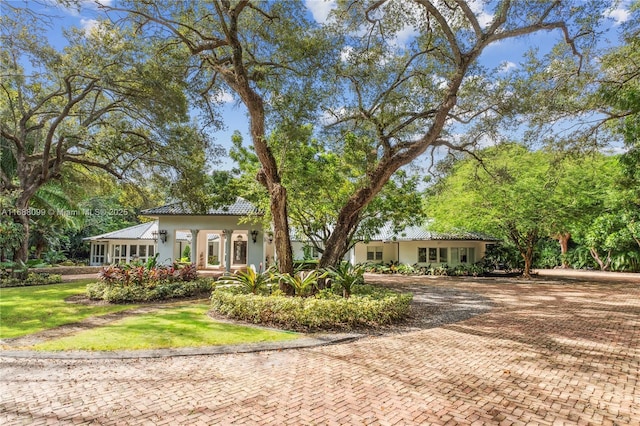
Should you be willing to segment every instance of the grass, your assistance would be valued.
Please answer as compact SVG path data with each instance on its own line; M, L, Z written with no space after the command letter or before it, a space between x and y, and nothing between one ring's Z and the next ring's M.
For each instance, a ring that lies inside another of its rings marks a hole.
M156 311L146 314L131 315L102 327L98 327L60 338L48 340L28 349L43 350L127 350L206 346L289 340L298 338L300 334L262 329L217 322L206 315L211 305L200 302L181 302L161 307ZM67 324L75 323L87 318L136 308L139 305L85 305L64 302L69 297L85 293L87 284L93 280L84 280L68 284L7 288L0 288L0 338L4 339L28 335Z
M130 350L210 346L288 340L299 338L297 333L275 331L216 322L205 314L211 308L209 304L192 304L164 308L152 313L127 317L103 327L83 331L73 335L37 344L31 349L52 351L63 350L88 350L95 351Z
M87 305L68 303L64 301L68 297L85 293L86 284L93 280L84 280L72 283L40 286L5 288L0 288L0 338L9 338L22 336L63 325L78 322L86 318L131 309L135 305Z

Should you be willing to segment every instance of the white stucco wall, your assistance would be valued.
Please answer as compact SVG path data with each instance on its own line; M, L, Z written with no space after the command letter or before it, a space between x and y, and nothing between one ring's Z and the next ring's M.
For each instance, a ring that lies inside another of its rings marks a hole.
M225 247L225 237L221 234L223 230L233 230L232 241L235 241L238 235L243 235L243 241L247 241L247 265L253 265L257 268L265 261L264 246L264 233L261 226L247 223L239 224L240 216L177 216L160 216L158 230L167 230L168 240L164 243L158 242L158 259L161 264L170 264L181 256L175 244L177 231L198 230L197 239L192 241L191 250L198 266L202 267L199 262L206 257L208 233L217 233L221 235L220 246ZM256 242L252 241L251 233L254 229L258 231ZM225 259L221 258L220 263L221 267L225 267ZM236 265L231 266L244 266Z
M396 260L400 263L412 265L418 263L418 248L439 248L443 247L448 249L448 258L446 263L450 265L455 265L459 262L453 262L451 258L451 248L474 248L474 258L470 263L479 261L485 254L485 248L487 243L483 241L454 241L445 240L441 241L417 241L383 242L358 243L355 247L355 263L363 263L367 262L367 247L382 247L383 251L383 259L380 263L389 263ZM420 262L421 265L428 265L430 262ZM371 263L378 263L381 261L368 261Z

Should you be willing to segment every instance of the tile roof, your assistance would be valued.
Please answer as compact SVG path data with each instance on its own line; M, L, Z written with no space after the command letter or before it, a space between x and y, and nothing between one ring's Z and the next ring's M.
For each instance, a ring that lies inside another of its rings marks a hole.
M134 240L138 239L143 240L153 240L152 232L158 230L158 221L149 222L110 232L95 236L88 237L83 239L91 241L94 240L117 239L130 239Z
M377 233L370 238L370 241L414 241L437 240L465 240L488 241L497 241L497 239L488 235L474 232L461 231L446 233L442 233L431 231L425 226L409 226L398 232L394 232L393 227L389 222Z
M108 240L154 240L153 236L153 232L158 230L158 221L152 221L103 234L84 238L85 241ZM176 231L176 240L188 241L192 234L188 231ZM208 238L209 241L214 241L220 237L216 234L210 234Z
M238 197L234 203L230 205L217 208L211 208L203 215L208 215L213 216L217 215L222 216L237 216L258 215L262 214L252 203L240 197ZM182 203L173 203L167 205L145 210L141 212L142 215L151 216L174 215L197 215L187 206Z

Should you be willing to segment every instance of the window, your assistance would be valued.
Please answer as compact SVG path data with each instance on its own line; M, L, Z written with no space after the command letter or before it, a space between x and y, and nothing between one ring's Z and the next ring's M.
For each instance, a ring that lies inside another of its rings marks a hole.
M470 264L475 262L475 248L460 247L460 248L451 248L452 259L452 263Z
M446 248L439 248L439 262L442 263L447 263L448 261L448 249Z
M127 261L127 245L125 244L119 245L121 244L116 244L115 246L114 244L113 258L113 262L117 264L120 263L126 263Z
M137 245L131 245L130 248L130 255L133 259L134 258L138 256L137 247L138 249Z
M383 247L379 246L368 246L367 249L367 261L382 261L383 259Z
M146 258L147 254L147 246L145 245L140 245L139 248L139 254L140 258Z
M93 244L92 247L92 258L91 263L95 265L101 265L105 263L106 263L105 255L106 251L106 244Z
M435 263L438 261L437 254L437 248L429 248L429 262L431 263Z
M418 262L421 263L426 263L427 261L427 249L425 248L418 248Z
M447 263L448 248L437 248L431 247L429 248L418 248L418 263Z
M459 251L459 259L460 263L468 263L468 249L466 248L460 248Z

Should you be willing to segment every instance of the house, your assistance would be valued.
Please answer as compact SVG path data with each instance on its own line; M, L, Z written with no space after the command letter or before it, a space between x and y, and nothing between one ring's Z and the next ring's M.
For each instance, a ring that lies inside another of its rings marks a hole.
M190 247L190 261L200 269L222 269L229 271L246 267L252 264L256 266L272 261L274 256L272 238L265 237L261 225L252 223L251 218L258 218L263 215L248 201L238 197L232 205L211 209L204 214L195 214L187 207L179 203L175 203L143 211L141 214L155 219L155 221L84 239L90 242L90 265L97 265L119 263L126 263L136 260L144 261L157 254L159 263L170 264L180 259L186 246Z
M499 240L483 234L470 232L441 233L430 231L427 226L410 226L399 232L395 232L389 223L368 241L357 243L354 248L353 257L356 263L398 263L423 266L432 265L446 265L453 266L463 264L472 264L482 259L486 253L487 247L495 244Z
M351 250L345 256L345 260L349 261L354 264L365 263L398 263L424 266L472 264L480 260L484 257L488 246L495 244L499 240L483 234L470 232L440 233L428 230L428 226L409 226L399 232L395 232L391 224L387 224L375 235L366 241L357 242ZM295 238L292 244L295 259L309 258L314 259L319 259L321 254L310 242Z
M271 231L263 229L260 223L262 214L254 205L239 196L234 203L228 206L210 209L204 214L196 214L182 204L176 203L146 210L141 214L155 219L155 221L84 239L90 242L90 265L96 265L131 262L137 260L145 261L157 254L159 263L170 264L182 257L186 246L190 247L190 261L200 269L218 269L226 271L241 269L253 265L258 269L264 269L274 261L276 255ZM414 226L395 233L391 225L387 225L369 240L357 243L344 258L352 263L400 263L426 265L443 265L471 264L483 258L488 245L495 244L496 240L485 235L467 232L445 234L430 231L425 227ZM294 259L319 258L321 254L307 242L293 239L292 243Z

